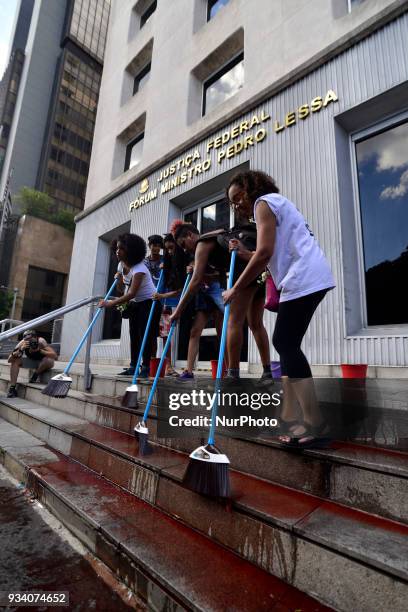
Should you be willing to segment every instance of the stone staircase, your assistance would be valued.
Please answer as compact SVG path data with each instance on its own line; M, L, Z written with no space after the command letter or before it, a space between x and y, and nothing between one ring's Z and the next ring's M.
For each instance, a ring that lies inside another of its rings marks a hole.
M157 437L157 419L172 390L181 384L167 380L159 384L148 425L154 453L141 457L132 430L139 419L149 391L149 382L141 385L139 410L122 409L119 400L129 382L105 375L94 377L91 393L82 393L83 377L74 373L72 388L67 398L59 399L41 395L41 386L28 384L26 379L19 387L19 398L0 398L0 445L4 465L28 485L45 505L154 610L324 610L326 606L335 610L354 611L405 610L408 597L408 455L400 426L399 450L389 449L391 434L384 433L383 441L377 437L372 444L334 442L330 449L299 452L284 450L274 439L234 437L222 431L217 441L231 461L232 498L228 503L204 498L184 488L181 483L190 451L201 443L201 439L165 439ZM377 430L389 431L393 416L403 424L408 414L408 398L391 386L388 394L382 395L367 390L365 401L382 414L376 418ZM7 368L0 365L0 394L6 390ZM336 394L331 391L324 400L331 401Z

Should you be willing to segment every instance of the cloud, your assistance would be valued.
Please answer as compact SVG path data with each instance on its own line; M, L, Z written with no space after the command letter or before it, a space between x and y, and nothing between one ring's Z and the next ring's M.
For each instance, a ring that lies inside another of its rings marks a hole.
M207 91L206 108L210 110L219 104L223 102L236 93L243 87L244 79L244 62L242 61L225 74L217 81L212 85L211 85Z
M387 170L396 170L408 165L408 124L406 123L377 135L357 144L357 156L359 163L364 163L374 156L376 156L376 171L381 172Z
M383 200L392 199L396 199L402 197L408 193L408 169L401 174L400 181L398 185L393 187L388 187L383 190L380 195L380 199Z

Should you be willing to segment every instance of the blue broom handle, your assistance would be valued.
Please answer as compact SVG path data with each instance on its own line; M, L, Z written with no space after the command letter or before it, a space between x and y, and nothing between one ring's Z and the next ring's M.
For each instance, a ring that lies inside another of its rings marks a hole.
M132 381L132 385L135 385L139 374L139 370L142 359L143 353L147 340L149 333L151 323L156 306L157 300L153 300L150 311L145 331L140 349L139 354ZM164 278L164 271L162 268L159 278L157 288L158 293L162 287L162 285Z
M63 374L68 374L71 367L73 363L80 351L92 328L100 315L102 311L102 308L98 308L92 320L84 334L81 340L73 354L68 364L64 369ZM110 296L115 288L117 284L117 279L115 279L108 292L104 298L106 301Z
M215 395L212 408L210 432L209 433L208 444L214 445L215 429L216 420L218 409L218 394L222 377L223 364L226 344L228 322L230 310L230 304L225 306L224 313L222 330L216 376ZM235 267L236 251L234 250L231 255L230 268L227 286L227 289L231 289L233 284L233 279Z
M146 422L150 409L153 399L154 393L156 389L162 366L172 339L173 334L176 326L176 321L172 322L169 332L162 354L150 392L143 416L143 422ZM191 274L188 274L181 294L180 300L182 299L186 292L191 278Z

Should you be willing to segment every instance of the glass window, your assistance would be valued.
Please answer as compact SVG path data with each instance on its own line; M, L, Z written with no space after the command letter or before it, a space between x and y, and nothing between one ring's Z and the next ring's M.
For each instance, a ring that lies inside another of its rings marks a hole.
M208 0L207 13L207 21L211 20L217 13L221 8L227 4L228 4L229 0Z
M121 335L121 327L122 319L119 311L115 308L106 308L104 311L104 320L102 336L102 340L111 339L119 339ZM110 287L111 280L117 271L118 261L116 256L114 253L110 252L108 279L108 284ZM119 291L115 290L114 295L116 297L120 297ZM106 287L106 292L108 291L109 287Z
M201 208L201 233L207 232L222 228L222 227L229 228L230 224L230 208L228 202L224 199Z
M134 95L142 88L149 79L150 78L151 64L152 63L149 63L136 75L134 79L133 94Z
M141 15L140 22L140 28L142 28L149 20L152 15L155 11L157 7L157 0L154 0L149 6L145 12Z
M347 0L348 6L348 12L350 13L356 5L360 4L364 1L362 0Z
M221 103L228 99L239 91L243 87L244 81L244 55L241 54L204 83L203 108L203 116Z
M194 210L194 211L187 213L184 216L184 220L186 223L190 223L197 227L198 217L198 210Z
M367 320L368 325L380 325L408 323L408 293L406 289L406 281L408 277L408 122L378 133L356 143L356 150L365 277L366 288Z
M142 155L143 148L144 132L136 138L127 145L126 149L125 164L124 171L125 171L135 166L140 162Z
M63 292L66 275L50 270L29 266L23 305L22 317L26 320L32 319L54 310L62 305Z

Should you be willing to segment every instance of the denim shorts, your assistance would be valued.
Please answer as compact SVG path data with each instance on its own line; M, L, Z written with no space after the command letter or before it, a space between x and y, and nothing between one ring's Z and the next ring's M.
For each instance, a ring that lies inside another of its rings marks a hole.
M213 282L208 285L202 286L199 290L196 296L195 301L195 310L200 311L210 312L218 308L222 312L224 312L224 304L222 296L222 292L223 290L219 282Z

